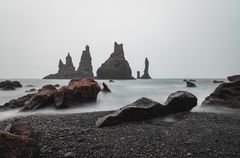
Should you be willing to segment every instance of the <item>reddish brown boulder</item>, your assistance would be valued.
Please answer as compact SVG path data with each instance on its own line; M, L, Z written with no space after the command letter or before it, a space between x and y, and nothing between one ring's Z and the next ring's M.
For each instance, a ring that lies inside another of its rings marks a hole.
M202 104L202 106L223 106L233 108L240 108L240 79L239 81L227 83L223 83L218 86L214 91L214 92L209 95L211 96L206 97Z
M228 79L230 82L239 81L240 79L240 75L235 75L233 76L229 76Z

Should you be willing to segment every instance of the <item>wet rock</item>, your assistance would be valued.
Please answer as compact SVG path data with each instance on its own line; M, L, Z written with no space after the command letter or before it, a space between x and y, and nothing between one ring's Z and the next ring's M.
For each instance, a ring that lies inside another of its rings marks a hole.
M28 138L31 138L32 136L32 129L30 125L29 121L21 119L15 119L13 123L11 124L9 124L8 128L4 130L6 131L13 134Z
M20 108L25 106L25 102L31 98L34 94L29 94L27 95L26 95L17 99L13 99L10 101L6 103L2 106L0 106L0 109L3 110L7 110L11 109Z
M27 92L36 92L38 90L34 88L31 89L24 91Z
M134 79L132 76L132 72L128 62L124 57L123 44L117 44L115 41L114 46L114 51L111 55L101 66L97 71L97 78L100 79Z
M228 79L231 83L232 82L239 81L240 79L240 75L236 75L232 76L229 76Z
M140 71L137 71L137 79L138 79L142 78L140 76Z
M8 80L0 82L0 89L5 90L15 90L15 88L18 88L22 87L21 83L18 81L13 81Z
M109 82L114 82L114 80L110 79Z
M238 81L227 83L223 83L218 86L214 91L214 92L209 95L211 96L206 97L202 104L202 106L221 106L233 108L240 108L240 80Z
M105 92L111 92L111 90L110 90L105 82L103 82L103 87L102 91Z
M73 152L69 152L65 154L64 153L64 158L75 158L75 154Z
M82 53L81 59L79 65L79 66L76 73L76 78L89 77L93 77L94 75L93 76L92 60L89 49L89 48L88 44L85 49Z
M196 84L190 81L186 81L186 87L196 87Z
M224 81L217 80L213 80L213 83L223 83Z
M34 87L34 85L26 85L26 87Z
M194 107L197 105L197 98L192 94L188 92L182 91L178 91L178 92L171 94L168 98L165 104L166 105L163 105L150 99L146 98L142 98L138 100L133 103L123 107L110 114L98 119L96 123L96 127L108 126L131 121L137 121L149 119L157 117L176 113L189 111Z
M149 74L149 62L147 58L145 60L145 67L143 76L141 76L141 79L151 79L150 75Z

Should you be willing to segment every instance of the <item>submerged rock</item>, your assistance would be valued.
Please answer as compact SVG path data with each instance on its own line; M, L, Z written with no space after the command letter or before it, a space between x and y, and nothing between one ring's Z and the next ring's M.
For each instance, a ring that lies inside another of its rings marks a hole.
M236 75L232 76L229 76L228 79L231 83L232 82L239 81L240 79L240 75Z
M105 82L103 82L103 87L102 91L105 92L111 92L111 90L110 90Z
M213 80L213 83L223 83L225 81Z
M109 82L114 82L114 80L110 79Z
M151 78L148 71L149 71L149 63L148 58L145 58L145 67L143 76L141 76L141 79L151 79Z
M187 79L186 83L186 87L196 87L196 84L191 81L188 81Z
M108 126L117 124L130 121L138 121L166 115L171 114L182 112L189 111L194 107L197 105L197 98L192 94L188 92L182 91L178 91L178 92L171 94L168 98L165 104L166 105L163 105L150 99L146 98L142 98L136 101L135 102L117 110L110 114L98 119L96 123L96 127Z
M134 79L132 76L132 72L128 62L124 57L123 44L117 44L115 41L114 46L114 51L109 58L109 59L106 60L97 71L97 78L100 79Z
M0 82L0 89L5 90L15 90L15 88L18 88L22 87L21 83L18 81L13 81L8 80Z
M202 106L221 106L233 108L240 108L240 79L239 81L227 83L223 83L218 86L210 95L211 96L206 97L202 104Z

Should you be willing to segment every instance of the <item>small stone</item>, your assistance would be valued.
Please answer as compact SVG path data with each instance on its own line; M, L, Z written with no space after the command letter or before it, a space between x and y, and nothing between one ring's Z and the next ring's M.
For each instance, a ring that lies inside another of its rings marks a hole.
M64 158L75 158L75 154L72 152L66 152L68 153L64 154Z

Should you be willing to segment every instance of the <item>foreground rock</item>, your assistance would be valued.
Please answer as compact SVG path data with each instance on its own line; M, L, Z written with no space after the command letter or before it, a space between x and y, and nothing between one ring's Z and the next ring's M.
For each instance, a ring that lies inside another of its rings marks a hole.
M163 105L150 99L146 98L142 98L133 103L121 108L110 114L98 119L96 123L96 127L108 126L117 124L130 121L138 121L166 115L171 114L182 112L189 111L194 107L197 105L197 98L192 94L188 92L182 91L178 91L178 92L171 94L168 98L165 104L166 105Z
M0 89L5 90L15 90L15 88L18 88L22 87L21 83L18 81L11 81L8 80L0 82Z
M231 83L232 82L239 81L240 79L240 75L236 75L232 76L229 76L228 79Z
M117 44L115 41L114 46L114 51L111 55L107 61L105 61L97 71L97 78L100 79L134 79L132 76L132 71L127 60L125 59L124 54L123 48L123 44Z
M223 106L233 108L240 108L240 79L239 81L227 83L223 83L218 86L214 91L214 92L209 95L211 96L209 96L203 101L202 106Z
M95 101L100 90L101 90L99 85L98 84L94 79L90 79L86 78L86 79L71 80L68 86L64 86L59 89L52 85L46 85L39 89L37 93L29 94L20 98L11 100L10 102L4 104L1 108L2 110L6 110L16 108L22 108L22 111L34 110L46 107L64 108L76 105L80 105L81 103L86 102Z
M150 75L149 74L149 62L147 58L145 60L145 67L143 76L141 76L141 79L151 79ZM140 75L140 74L139 73L139 75Z
M14 124L9 124L5 130L6 131L0 131L0 143L1 141L0 148L0 152L1 158L37 158L39 157L40 149L37 142L36 141L32 139L32 130L28 121L22 120L17 120L12 123Z

